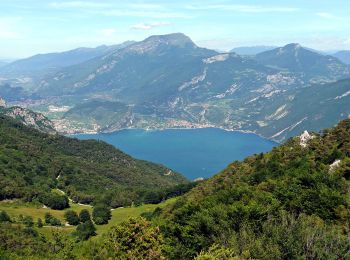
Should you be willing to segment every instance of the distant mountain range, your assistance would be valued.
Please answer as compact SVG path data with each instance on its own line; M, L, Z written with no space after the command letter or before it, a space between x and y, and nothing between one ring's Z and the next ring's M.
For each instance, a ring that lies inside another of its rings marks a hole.
M140 127L145 128L186 127L220 127L234 130L251 131L277 141L282 141L306 129L318 130L333 125L350 114L350 109L345 105L350 99L349 90L350 67L334 57L322 54L296 44L291 44L262 52L252 56L242 56L235 53L221 53L196 46L190 38L182 34L170 34L150 37L140 42L131 42L120 46L104 47L101 55L96 54L97 50L89 50L94 54L80 62L69 59L64 65L54 58L51 64L60 64L61 68L49 71L42 71L34 76L19 75L12 77L8 70L13 64L0 69L0 78L4 78L0 87L0 95L13 101L23 98L14 104L25 105L42 112L52 118L57 130L65 132L109 132L124 128ZM72 57L80 57L75 50L61 55Z
M332 55L340 60L344 63L346 64L350 64L350 51L339 51L333 54Z

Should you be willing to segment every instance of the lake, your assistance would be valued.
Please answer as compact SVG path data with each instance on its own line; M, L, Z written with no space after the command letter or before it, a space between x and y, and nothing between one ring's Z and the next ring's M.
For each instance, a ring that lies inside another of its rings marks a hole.
M213 128L204 128L202 129L178 129L154 130L128 129L106 134L80 134L73 136L80 139L95 139L102 140L113 145L117 148L136 158L150 161L162 164L184 175L191 180L202 177L207 178L224 169L230 163L235 160L241 160L250 155L269 151L277 144L256 135Z

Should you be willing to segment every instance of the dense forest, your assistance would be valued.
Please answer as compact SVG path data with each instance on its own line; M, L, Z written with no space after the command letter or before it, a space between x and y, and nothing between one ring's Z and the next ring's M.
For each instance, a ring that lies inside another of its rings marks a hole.
M261 154L250 157L241 162L234 162L218 175L199 185L181 198L173 205L161 212L153 221L161 227L165 243L165 253L169 259L190 259L200 254L197 259L227 259L231 257L238 259L350 259L350 207L349 203L350 159L350 118L339 123L335 128L327 129L304 140L297 136L266 154Z
M85 210L80 212L66 211L65 218L73 225L77 225L76 231L68 235L62 232L53 232L48 240L38 232L30 218L24 217L19 222L10 218L5 211L0 213L0 257L7 259L29 258L36 259L201 259L350 259L350 202L349 198L350 170L350 118L339 123L336 127L290 139L284 144L265 154L259 154L249 157L242 161L235 161L220 173L209 179L196 185L189 191L185 188L177 190L173 195L180 195L184 192L188 191L166 207L159 208L138 218L130 218L111 228L101 236L91 239L96 234L94 224L102 223L110 217L110 212L100 205L96 205L91 215ZM8 119L3 119L2 128L16 133L24 127ZM58 151L64 151L64 145L55 139L63 137L51 137L34 132L40 136L48 139ZM99 156L89 157L89 151L76 148L69 155L81 153L88 158L98 160ZM29 194L38 184L38 178L24 190ZM48 215L44 222L54 225L57 221ZM50 188L50 184L42 182L41 186ZM57 172L51 178L54 184L57 177ZM59 179L57 185L64 179L65 173ZM98 142L92 142L97 146L106 144ZM23 138L18 134L17 143ZM67 192L74 186L67 185ZM103 161L107 156L102 156L99 160ZM91 141L84 143L88 148ZM40 226L41 220L34 224ZM79 141L62 138L73 142Z
M5 116L0 116L0 200L20 198L26 201L37 200L54 209L61 209L68 206L68 200L64 193L75 202L88 203L97 203L101 202L115 208L144 202L149 203L157 203L168 197L180 192L189 182L181 175L173 172L163 166L144 161L134 159L104 142L92 140L83 141L58 135L50 135L24 125ZM52 192L53 188L61 190L61 194Z

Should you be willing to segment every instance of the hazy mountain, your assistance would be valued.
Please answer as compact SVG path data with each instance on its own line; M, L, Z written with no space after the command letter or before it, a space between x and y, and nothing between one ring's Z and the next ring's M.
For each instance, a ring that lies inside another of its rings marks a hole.
M182 34L169 34L171 35L154 36L79 64L64 68L53 74L47 75L41 79L38 89L28 94L41 98L48 105L53 98L58 106L68 106L72 108L60 118L55 115L57 128L83 132L88 130L109 132L128 127L144 127L148 128L213 126L255 132L279 141L293 135L305 126L316 130L323 126L316 120L298 122L302 119L294 110L302 106L294 97L299 96L306 104L308 99L302 99L302 92L307 91L308 87L336 81L350 76L350 68L335 58L314 52L295 44L290 44L283 47L264 52L252 57L238 55L234 53L220 53L196 46L189 37ZM332 122L332 115L336 119L345 118L348 109L339 102L325 103L331 106L344 117L331 114L324 115L326 124ZM274 113L279 113L278 109L285 111L281 107L286 104L290 104L288 118L278 114L279 122L274 122ZM324 102L331 93L324 93L317 102ZM347 91L346 84L338 91L340 96ZM299 128L290 126L296 123Z
M239 55L255 55L259 53L271 50L277 48L276 46L265 46L261 45L263 46L247 46L237 47L231 50L230 52L233 52L238 54Z
M48 72L57 70L57 69L81 63L99 56L101 56L107 53L127 46L133 42L126 42L121 44L110 46L103 45L95 48L79 48L63 52L43 54L39 54L25 59L21 59L13 62L4 66L0 71L0 75L3 75L7 77L12 76L16 76L31 75L34 73L38 73L43 74L43 70L46 74Z
M0 68L3 67L9 63L1 60L0 61Z
M288 45L268 51L256 55L256 59L259 63L276 68L288 70L288 71L300 74L301 78L309 80L336 79L349 76L349 68L345 67L339 60L331 56L323 55L302 47L300 44L288 44Z
M331 55L337 58L341 61L346 64L350 64L350 51L346 50L342 51L339 51Z

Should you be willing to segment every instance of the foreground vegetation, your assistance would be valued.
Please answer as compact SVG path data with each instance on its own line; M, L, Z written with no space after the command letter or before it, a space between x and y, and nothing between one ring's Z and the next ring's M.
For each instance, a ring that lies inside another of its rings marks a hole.
M0 258L9 259L25 258L38 259L217 259L350 259L350 118L341 122L335 127L310 136L296 137L268 153L251 156L240 162L234 162L216 176L193 187L186 185L167 193L170 196L183 195L160 204L143 205L117 209L110 211L110 204L114 197L107 192L93 202L93 207L69 202L70 209L58 210L43 208L39 198L26 203L16 200L4 201L0 203ZM146 197L151 201L157 198L157 192ZM77 226L62 226L66 221ZM60 190L51 190L49 192L57 195Z

